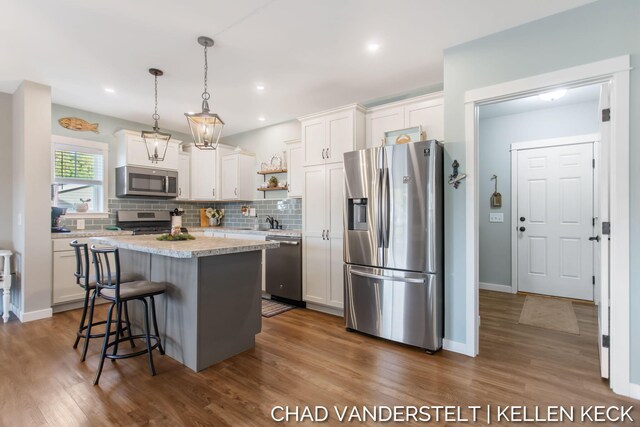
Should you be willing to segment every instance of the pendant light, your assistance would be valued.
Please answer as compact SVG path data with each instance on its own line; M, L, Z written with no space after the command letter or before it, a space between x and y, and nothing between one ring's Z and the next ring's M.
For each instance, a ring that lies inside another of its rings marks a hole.
M149 69L149 71L155 78L155 111L152 117L154 121L153 131L142 131L141 136L144 140L150 162L157 163L164 160L171 134L165 133L159 131L158 122L160 118L158 114L158 77L163 75L163 71L153 68Z
M185 113L194 141L195 147L202 150L215 150L217 148L224 124L221 118L216 113L210 113L208 101L210 99L210 95L207 90L207 76L208 72L207 49L214 45L214 41L208 37L202 36L197 39L199 44L204 47L204 91L202 94L202 112L198 113Z

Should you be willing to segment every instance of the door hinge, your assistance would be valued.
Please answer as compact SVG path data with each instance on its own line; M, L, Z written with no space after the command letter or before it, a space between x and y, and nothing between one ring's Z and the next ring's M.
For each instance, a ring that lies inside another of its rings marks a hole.
M602 234L605 235L610 235L610 222L602 222Z
M610 112L611 114L610 108L607 108L602 110L602 122L609 122L610 120Z
M592 166L595 170L596 164L596 160L594 159L592 159Z
M602 338L602 347L607 348L611 347L610 346L610 336L608 335L604 335L603 333Z
M592 217L592 226L595 227L596 220L595 216L593 219Z
M595 276L592 276L592 284L595 285Z

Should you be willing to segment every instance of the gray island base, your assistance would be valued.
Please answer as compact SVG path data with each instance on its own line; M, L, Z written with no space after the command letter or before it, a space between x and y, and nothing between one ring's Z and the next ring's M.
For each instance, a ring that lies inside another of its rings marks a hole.
M197 372L249 349L255 347L255 335L261 331L261 291L262 251L278 247L279 243L250 241L207 237L198 237L195 241L173 242L159 242L152 236L136 236L92 238L92 244L119 247L122 271L137 273L149 280L168 283L166 295L156 297L158 323L166 354ZM142 326L143 305L133 300L128 306L134 328L138 329Z

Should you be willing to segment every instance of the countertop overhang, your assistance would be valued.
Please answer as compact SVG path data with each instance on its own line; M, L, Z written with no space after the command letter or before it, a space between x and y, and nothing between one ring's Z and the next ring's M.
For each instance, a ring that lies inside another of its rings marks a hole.
M279 242L219 238L211 237L198 237L194 240L171 242L157 240L158 235L141 235L139 236L110 236L92 237L91 242L97 245L104 245L116 247L122 249L135 251L176 258L192 258L223 255L245 252L258 251L279 248Z

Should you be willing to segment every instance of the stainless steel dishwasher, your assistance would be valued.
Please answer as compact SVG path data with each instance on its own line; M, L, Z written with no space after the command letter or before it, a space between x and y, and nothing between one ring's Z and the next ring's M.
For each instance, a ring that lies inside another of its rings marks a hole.
M301 237L292 237L277 235L267 235L266 241L276 241L280 243L280 247L276 249L271 249L266 251L266 292L272 296L272 299L279 299L300 306L305 306L302 297L302 252Z

